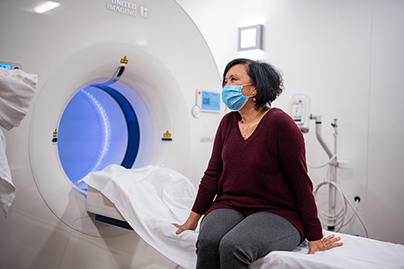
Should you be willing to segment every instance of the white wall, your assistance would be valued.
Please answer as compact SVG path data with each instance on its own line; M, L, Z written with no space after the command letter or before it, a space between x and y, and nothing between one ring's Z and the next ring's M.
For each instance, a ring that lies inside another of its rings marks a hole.
M231 59L238 57L247 57L255 59L265 59L281 70L284 76L286 90L273 105L288 110L288 96L297 93L303 93L311 96L311 113L321 114L323 119L323 138L329 146L333 150L333 130L330 124L333 118L338 118L338 159L350 161L351 169L338 169L337 181L342 185L348 198L351 202L358 195L361 199L359 211L365 223L371 238L404 244L404 209L404 166L400 158L404 150L402 140L404 136L404 129L399 108L404 100L404 1L398 0L259 0L176 0L192 18L204 36L211 49L220 73ZM264 33L263 52L257 54L237 53L238 27L256 24L264 24ZM314 165L325 163L327 156L315 138L314 121L309 133L305 135L306 139L308 163ZM342 232L364 235L364 230L356 218L351 224L344 228ZM321 182L327 173L325 169L309 170L314 184Z

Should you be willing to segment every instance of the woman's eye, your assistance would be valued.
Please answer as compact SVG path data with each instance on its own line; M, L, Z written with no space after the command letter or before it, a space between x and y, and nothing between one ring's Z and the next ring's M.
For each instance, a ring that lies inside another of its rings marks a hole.
M233 77L233 78L228 79L230 80L225 80L224 83L225 85L229 83L229 82L233 82L238 80L237 79Z

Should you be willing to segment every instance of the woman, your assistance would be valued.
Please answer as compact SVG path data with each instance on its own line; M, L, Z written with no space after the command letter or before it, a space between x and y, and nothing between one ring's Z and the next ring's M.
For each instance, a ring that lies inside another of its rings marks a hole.
M197 268L248 268L252 262L275 250L294 250L306 237L309 242L309 254L341 246L340 239L332 235L324 238L312 191L312 183L307 173L305 158L305 148L303 136L291 117L279 109L269 107L283 89L282 76L268 63L239 58L232 61L226 66L223 77L223 86L222 99L229 108L235 111L229 113L224 116L218 128L209 165L201 181L196 199L189 217L183 225L173 224L178 228L177 235L186 230L195 230L202 215L205 215L201 223L200 231L197 243Z

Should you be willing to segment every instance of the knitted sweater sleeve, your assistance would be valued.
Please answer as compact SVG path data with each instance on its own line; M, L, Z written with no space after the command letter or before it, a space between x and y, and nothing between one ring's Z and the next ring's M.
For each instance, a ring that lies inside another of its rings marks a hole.
M307 173L305 154L305 144L303 135L295 123L286 113L281 113L277 119L277 133L279 161L280 161L284 174L289 186L293 193L298 211L302 222L304 226L304 231L306 238L310 241L318 240L322 238L322 230L320 222L317 215L317 209L314 197L312 193L313 187L311 180Z
M225 127L225 122L229 115L225 115L220 124L217 130L213 146L211 157L204 175L201 180L196 198L192 209L195 213L204 214L207 212L215 197L218 191L218 183L222 173L223 165L221 155L223 144L224 135L223 134Z

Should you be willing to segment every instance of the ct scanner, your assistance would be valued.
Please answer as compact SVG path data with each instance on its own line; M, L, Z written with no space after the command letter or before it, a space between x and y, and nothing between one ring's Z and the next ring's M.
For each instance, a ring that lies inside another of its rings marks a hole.
M61 0L58 8L43 14L35 14L34 8L44 1L0 1L0 62L13 63L28 73L38 74L38 86L28 114L19 127L5 133L7 144L7 156L16 190L16 197L6 219L0 216L0 268L7 268L159 268L176 268L177 265L146 244L136 233L95 220L94 215L86 211L86 187L76 182L91 171L100 170L110 164L119 164L127 168L136 168L148 165L164 166L180 172L197 185L208 161L216 128L221 118L220 99L221 83L215 62L203 38L189 17L173 0L135 0L131 1L113 0ZM201 106L201 95L207 95L212 102L210 107Z

